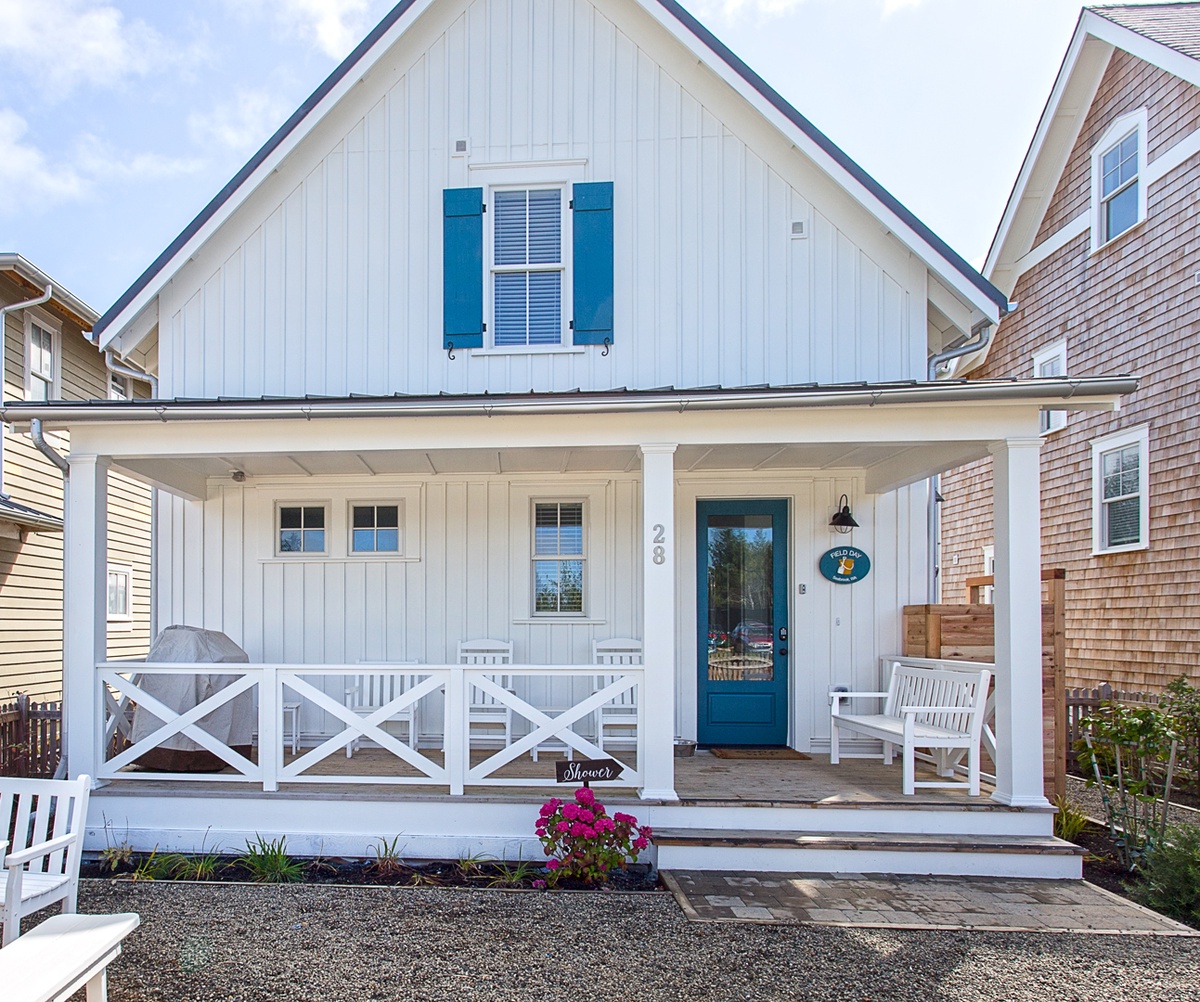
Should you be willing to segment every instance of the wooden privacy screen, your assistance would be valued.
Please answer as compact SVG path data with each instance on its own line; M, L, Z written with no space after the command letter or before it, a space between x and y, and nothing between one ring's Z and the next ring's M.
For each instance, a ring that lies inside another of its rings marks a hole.
M1064 794L1067 751L1063 618L1064 614L1065 571L1061 569L1043 570L1042 638L1043 658L1042 679L1045 793L1050 798ZM995 662L994 606L983 604L905 606L904 611L904 656ZM968 592L974 597L981 587L994 584L991 576L968 579Z

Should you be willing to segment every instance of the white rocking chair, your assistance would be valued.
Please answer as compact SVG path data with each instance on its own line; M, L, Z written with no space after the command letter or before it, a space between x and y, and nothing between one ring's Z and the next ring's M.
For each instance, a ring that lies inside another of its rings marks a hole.
M0 777L0 836L6 837L11 830L14 850L7 855L0 849L5 875L0 887L0 906L3 910L3 946L19 937L21 919L61 899L63 913L70 914L76 911L82 844L91 779L85 774L73 780L63 781Z
M596 730L598 747L604 751L607 732L611 729L626 733L615 739L636 747L638 719L637 689L627 689L596 710ZM593 663L597 665L617 666L642 664L642 645L640 641L626 638L592 642ZM600 674L595 679L597 692L620 678L615 674Z
M497 727L505 748L512 742L512 709L493 695L472 684L469 688L468 707L468 745L475 738L491 739L497 736ZM458 646L458 663L464 665L512 665L512 643L493 640L461 641ZM498 674L490 677L502 688L512 692L511 675Z

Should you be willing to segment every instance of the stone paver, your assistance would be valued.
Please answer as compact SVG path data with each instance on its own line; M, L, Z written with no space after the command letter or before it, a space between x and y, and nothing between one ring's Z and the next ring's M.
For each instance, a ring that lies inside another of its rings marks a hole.
M1144 934L1200 937L1199 932L1082 880L1035 880L964 877L829 875L699 871L663 871L663 878L690 920L701 922L737 921L782 924L811 924L875 928Z

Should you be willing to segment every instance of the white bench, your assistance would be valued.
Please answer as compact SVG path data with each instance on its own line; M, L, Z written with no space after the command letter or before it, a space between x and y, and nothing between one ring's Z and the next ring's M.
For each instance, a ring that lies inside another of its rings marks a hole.
M888 692L831 692L831 763L836 765L841 757L878 758L891 765L894 745L902 747L903 794L913 795L916 787L958 788L966 785L971 796L980 795L980 744L991 672L985 669L963 671L906 665L902 659L890 659L892 666ZM883 741L883 754L842 754L838 745L841 730ZM931 750L941 781L915 781L916 748ZM882 713L869 714L844 713L844 701L868 698L884 701ZM967 783L950 779L955 773L951 752L966 753L968 773Z
M107 965L120 954L122 940L140 925L140 917L132 912L110 915L63 914L51 917L0 950L0 984L5 1002L56 1002L67 999L86 984L88 1002L107 1002Z

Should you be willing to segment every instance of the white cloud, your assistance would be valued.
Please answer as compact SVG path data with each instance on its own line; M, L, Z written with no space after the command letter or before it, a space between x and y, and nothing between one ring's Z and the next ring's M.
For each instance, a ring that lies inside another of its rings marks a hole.
M45 99L60 100L81 86L112 87L131 77L143 76L177 58L160 34L142 20L128 20L116 6L97 0L0 0L0 57L25 74Z
M365 33L370 8L380 6L378 0L225 0L227 6L240 13L257 15L267 11L272 11L275 20L287 33L305 38L330 57L339 59L347 55Z
M34 205L41 206L81 198L89 188L88 182L73 166L56 164L41 150L25 141L28 123L12 109L0 108L0 187L12 196L0 201L0 212L6 207L10 212L20 206Z
M196 172L204 166L204 161L197 159L174 158L154 153L125 154L115 150L101 138L86 132L78 140L75 161L76 167L86 177L93 180L141 181L158 179Z
M239 92L232 101L224 102L206 113L193 113L188 117L187 124L193 142L201 146L215 144L244 154L260 147L285 120L294 109L294 102L281 98L278 94L290 88L280 87L268 89L248 89Z

